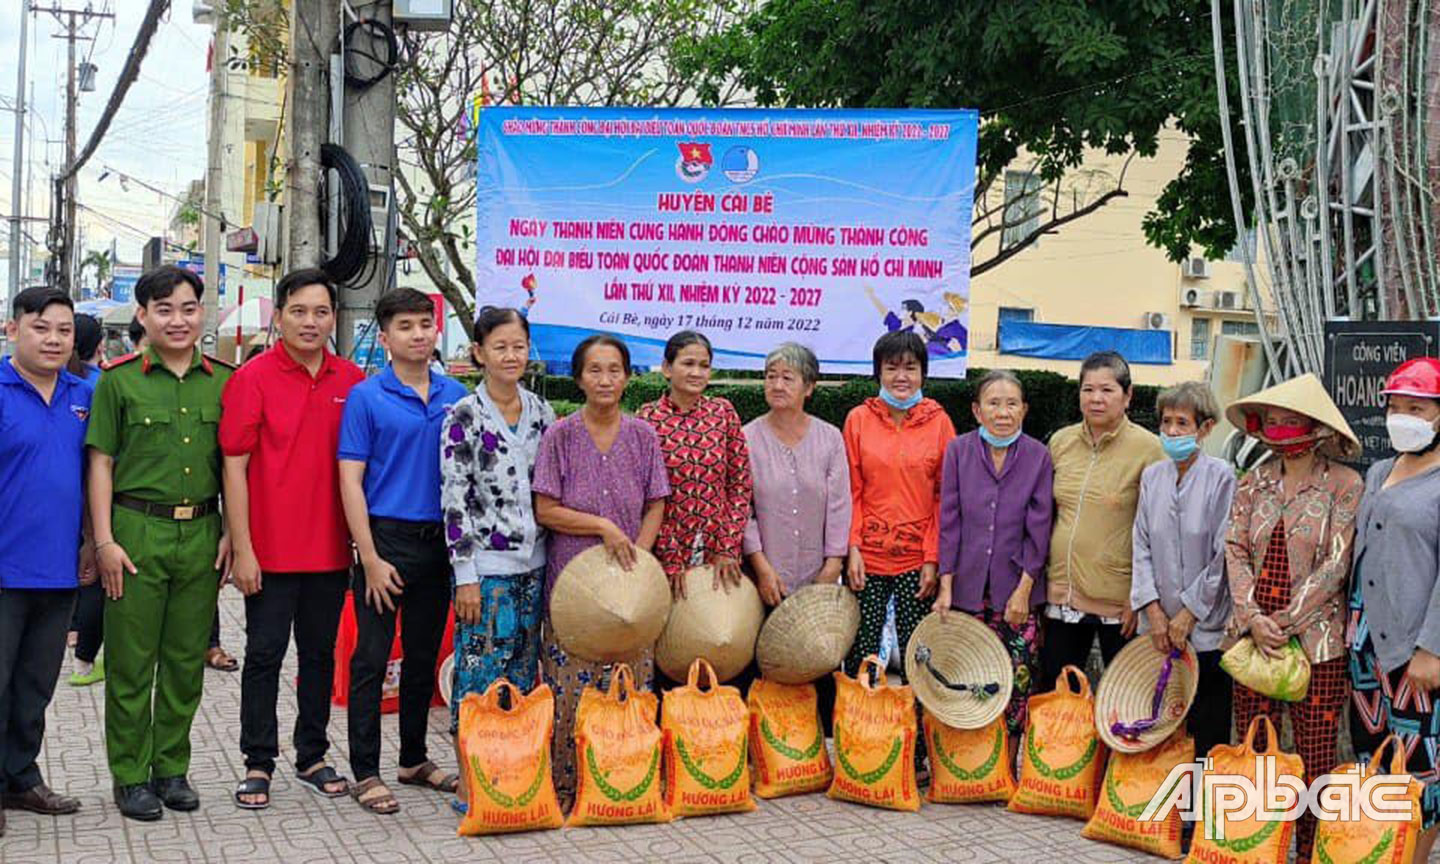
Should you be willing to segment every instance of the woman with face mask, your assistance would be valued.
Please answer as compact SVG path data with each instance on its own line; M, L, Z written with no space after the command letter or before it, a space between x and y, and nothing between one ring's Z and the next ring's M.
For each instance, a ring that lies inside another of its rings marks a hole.
M983 620L1005 645L1014 669L1014 691L1005 714L1013 745L1017 744L1025 723L1027 700L1038 674L1039 630L1036 610L1045 602L1045 565L1053 522L1052 463L1046 445L1023 433L1022 426L1028 407L1022 384L1012 371L992 370L978 381L971 410L980 427L952 440L945 450L941 489L938 592L933 607L936 611L963 610Z
M1162 447L1169 458L1149 466L1142 474L1133 537L1131 607L1137 614L1140 631L1162 653L1192 645L1199 663L1198 689L1186 725L1195 740L1197 757L1203 758L1215 744L1229 744L1232 701L1231 679L1220 667L1225 625L1230 616L1230 600L1225 578L1225 548L1230 506L1235 488L1235 474L1229 463L1201 452L1200 445L1215 426L1219 411L1209 386L1193 380L1162 391L1157 398Z
M1262 712L1278 724L1284 711L1290 714L1295 744L1309 779L1328 773L1337 763L1337 732L1349 689L1345 655L1345 592L1349 575L1356 514L1363 486L1359 473L1341 463L1360 457L1360 443L1314 374L1306 374L1230 404L1226 415L1230 422L1268 446L1275 457L1247 473L1238 483L1231 509L1226 556L1229 585L1234 607L1228 630L1231 637L1250 635L1261 652L1275 655L1294 637L1311 663L1311 680L1306 698L1293 704L1271 700L1239 684L1234 689L1234 728L1243 729ZM1298 860L1309 860L1315 827L1315 816L1307 814L1300 818L1297 835Z
M1426 786L1422 801L1424 827L1413 860L1425 862L1436 841L1440 802L1436 754L1440 741L1440 720L1432 700L1440 684L1440 532L1440 439L1440 360L1419 357L1402 364L1387 379L1384 391L1390 442L1397 455L1373 464L1366 475L1365 493L1357 521L1349 638L1352 692L1350 726L1356 756L1366 761L1390 733L1397 734L1408 756L1407 769Z

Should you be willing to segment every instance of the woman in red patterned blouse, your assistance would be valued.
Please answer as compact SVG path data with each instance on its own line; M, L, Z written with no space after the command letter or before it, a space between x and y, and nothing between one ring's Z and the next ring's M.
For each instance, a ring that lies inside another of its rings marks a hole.
M690 567L708 563L715 568L717 583L737 585L742 577L740 565L744 529L749 516L752 487L748 449L738 414L727 400L703 395L711 377L712 348L707 338L694 331L681 331L667 340L662 371L671 387L659 400L643 405L636 415L656 428L669 476L671 494L654 551L678 596L683 594L682 574Z

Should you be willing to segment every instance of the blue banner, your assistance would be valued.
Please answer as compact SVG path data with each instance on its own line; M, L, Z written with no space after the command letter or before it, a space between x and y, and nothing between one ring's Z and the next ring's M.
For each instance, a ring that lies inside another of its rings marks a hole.
M1108 350L1117 351L1132 364L1167 365L1173 363L1171 331L1038 323L1006 320L999 324L999 353L1050 359L1082 360L1094 351Z
M963 376L968 352L970 233L978 116L975 111L882 110L878 111L538 108L485 108L477 128L477 303L526 309L538 355L555 371L567 369L573 345L594 331L607 331L626 338L637 365L658 365L664 341L678 330L697 329L712 339L718 368L761 368L768 351L786 340L810 345L828 372L869 372L873 342L886 331L912 330L927 342L931 375Z

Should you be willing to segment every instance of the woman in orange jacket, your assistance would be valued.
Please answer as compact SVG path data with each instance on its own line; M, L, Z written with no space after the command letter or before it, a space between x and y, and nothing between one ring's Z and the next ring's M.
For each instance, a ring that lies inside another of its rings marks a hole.
M847 571L847 583L858 596L861 608L861 625L844 667L853 676L864 657L878 652L889 601L895 599L897 634L902 655L917 624L927 611L937 587L941 470L946 445L956 435L952 422L938 402L923 397L922 387L929 363L925 341L910 331L895 331L880 337L873 350L873 370L881 392L850 411L843 432L849 464L853 511Z

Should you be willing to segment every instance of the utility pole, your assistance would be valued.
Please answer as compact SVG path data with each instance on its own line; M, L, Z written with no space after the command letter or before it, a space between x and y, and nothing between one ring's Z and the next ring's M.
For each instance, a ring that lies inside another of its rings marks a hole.
M381 75L373 84L344 80L343 145L363 168L370 187L370 203L374 217L372 247L363 280L341 294L338 321L338 346L340 353L366 365L361 357L355 355L357 337L366 336L365 345L379 344L373 310L381 295L390 288L393 234L390 228L393 214L395 149L394 140L396 95L394 70L387 72L370 57L385 57L384 41L364 22L373 21L385 27L392 27L392 0L351 0L359 26L352 25L352 43L346 68L353 68L353 73L368 80Z
M22 222L24 214L22 203L22 180L24 160L24 134L26 103L26 68L29 21L28 0L20 0L20 43L15 105L15 116L9 227L10 259L9 266L8 289L11 297L21 289L22 267ZM9 305L7 296L5 306Z
M204 233L203 237L205 294L204 299L204 335L207 351L218 351L218 335L221 279L225 225L217 217L223 213L222 185L224 177L222 166L224 132L226 121L228 35L224 16L216 14L211 65L209 119L207 142L207 170L205 180Z
M62 200L63 214L52 263L55 286L79 299L79 285L73 278L77 177L73 167L76 161L76 109L78 98L76 86L76 42L93 38L79 32L93 20L114 19L114 13L97 12L88 6L84 9L66 9L55 5L47 8L34 7L36 11L50 13L64 29L64 34L54 34L53 38L64 38L68 44L68 60L66 98L66 162L67 170L62 187L56 190Z
M285 266L289 270L317 266L322 259L319 189L322 171L320 164L321 148L327 137L328 109L328 55L337 43L340 11L336 0L292 0L290 28L291 54L294 64L288 79L289 135L291 158L288 174L286 205L288 220Z

